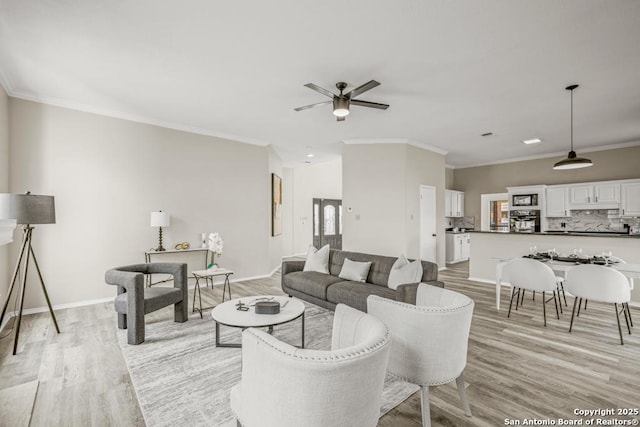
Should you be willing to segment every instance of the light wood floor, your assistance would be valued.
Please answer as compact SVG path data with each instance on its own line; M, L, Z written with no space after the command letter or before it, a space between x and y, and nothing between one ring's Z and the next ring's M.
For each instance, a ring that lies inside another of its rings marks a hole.
M461 262L439 273L447 288L469 295L476 302L469 343L468 361L465 376L473 418L464 417L455 387L451 384L433 388L430 395L433 426L490 426L505 425L505 419L582 419L572 414L575 409L640 408L640 394L637 382L640 375L640 310L632 308L636 325L633 336L625 333L625 346L620 345L612 306L590 302L587 312L581 314L570 335L567 330L571 313L567 309L558 321L550 314L546 329L542 323L542 308L538 297L534 303L528 294L524 306L507 319L507 307L498 312L494 308L494 287L466 280L468 265ZM144 424L125 364L116 340L115 314L111 304L96 305L57 311L57 315L62 334L56 335L48 313L23 317L18 355L12 356L12 335L0 340L0 396L12 395L14 399L28 401L29 396L20 393L34 393L34 381L39 381L31 422L31 426L103 426L107 425L140 426ZM378 426L390 427L421 426L420 395L416 393L381 419ZM280 293L280 277L276 273L272 278L232 284L234 297L251 295ZM0 403L0 426L28 425L29 419L20 410L20 405L10 406ZM220 302L221 287L203 292L204 306ZM171 308L147 315L147 323L170 318ZM501 297L508 302L508 292L505 288ZM550 304L548 313L556 313ZM0 335L8 335L7 327Z

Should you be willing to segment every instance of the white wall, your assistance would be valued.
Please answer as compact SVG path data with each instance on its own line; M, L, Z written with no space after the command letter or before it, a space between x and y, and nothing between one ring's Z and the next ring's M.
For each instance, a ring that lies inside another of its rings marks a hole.
M342 199L342 159L333 161L292 169L293 184L292 193L293 198L292 221L292 252L285 251L285 255L306 254L307 250L313 239L313 221L312 198Z
M397 256L402 253L410 257L419 257L419 246L420 224L419 184L434 186L436 190L437 228L444 231L444 197L445 167L444 156L407 144L355 144L343 146L343 192L344 226L343 249L390 256ZM444 266L445 244L444 233L439 233L437 244L438 264Z
M420 185L427 185L435 187L436 199L436 230L438 230L436 240L436 263L440 266L445 266L446 242L446 236L444 231L446 227L444 212L445 166L445 156L411 145L407 145L407 162L406 201L407 210L405 218L406 222L406 238L407 244L406 253L409 258L420 258L420 200L419 195Z
M396 256L406 251L405 221L406 203L406 144L360 144L343 146L343 249L389 256Z
M0 193L4 192L8 192L9 188L9 99L2 85L0 85ZM8 290L10 280L9 255L8 246L0 246L0 304L4 304ZM14 240L20 240L21 236L19 231L14 231Z
M218 263L235 271L234 279L269 274L277 251L270 244L270 167L278 168L277 162L270 162L269 148L239 143L212 137L193 134L10 98L10 191L52 195L56 196L57 224L38 226L34 233L34 247L54 305L115 296L115 288L104 283L104 270L117 266L144 261L144 251L157 245L157 229L149 227L149 212L160 209L171 213L171 227L165 229L165 247L172 247L176 242L187 241L196 246L201 232L219 232L224 239L225 251ZM43 306L42 292L32 279L28 286L26 307ZM11 260L15 257L18 248L15 242L11 244Z
M294 169L290 168L283 168L283 229L282 250L283 256L288 256L294 254L293 213L294 199L293 201L294 175Z

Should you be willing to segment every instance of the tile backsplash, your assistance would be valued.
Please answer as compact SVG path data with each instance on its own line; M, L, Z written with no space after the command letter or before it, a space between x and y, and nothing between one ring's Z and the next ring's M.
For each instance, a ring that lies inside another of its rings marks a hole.
M571 231L613 231L620 232L624 231L624 224L628 224L633 229L639 230L640 226L640 218L636 217L632 218L627 217L623 218L619 217L618 210L575 210L571 212L571 217L559 218L548 218L548 230L563 230L561 223L566 223L564 230Z
M460 228L471 229L475 229L475 216L466 216L462 217L446 217L448 227L453 228L455 227Z

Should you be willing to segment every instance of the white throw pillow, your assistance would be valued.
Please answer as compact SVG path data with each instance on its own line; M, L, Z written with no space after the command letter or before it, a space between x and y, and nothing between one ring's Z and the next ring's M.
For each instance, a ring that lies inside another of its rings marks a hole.
M371 262L360 262L352 261L347 258L345 258L339 277L348 280L360 282L365 282L368 275L371 264Z
M404 255L400 255L393 265L388 278L388 287L392 289L396 290L399 285L413 283L420 283L422 278L423 270L422 265L420 260L416 260L410 263Z
M329 274L328 265L330 247L328 244L319 249L319 250L314 247L310 245L304 267L302 271L314 271L322 273Z

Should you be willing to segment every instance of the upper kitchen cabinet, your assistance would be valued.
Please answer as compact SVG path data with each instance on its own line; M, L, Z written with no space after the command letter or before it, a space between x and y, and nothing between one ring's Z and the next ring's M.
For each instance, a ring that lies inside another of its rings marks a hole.
M604 182L602 183L582 184L572 185L568 187L569 191L569 209L617 209L620 205L620 183L614 183Z
M568 197L569 189L565 186L546 187L546 217L566 217L570 216L568 204Z
M445 217L464 217L464 193L459 191L451 190L445 190Z
M640 181L638 182L630 182L621 184L621 207L620 214L624 216L640 216Z

